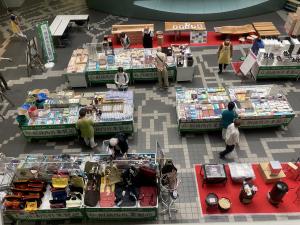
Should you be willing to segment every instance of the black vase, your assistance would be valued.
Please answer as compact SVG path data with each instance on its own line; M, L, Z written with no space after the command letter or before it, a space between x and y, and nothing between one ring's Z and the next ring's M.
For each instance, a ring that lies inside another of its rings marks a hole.
M276 205L283 201L282 200L285 195L288 191L288 186L285 182L279 181L277 182L276 182L272 189L268 194L268 198L270 203Z

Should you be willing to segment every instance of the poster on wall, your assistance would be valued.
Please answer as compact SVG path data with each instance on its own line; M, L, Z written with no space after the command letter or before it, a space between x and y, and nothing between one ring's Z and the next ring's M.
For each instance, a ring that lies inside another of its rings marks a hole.
M207 41L207 31L191 31L190 34L190 43L206 43Z
M43 51L43 55L45 62L54 62L56 58L55 50L54 48L52 36L49 28L48 21L45 21L38 24L37 25L37 31L39 40L42 46Z

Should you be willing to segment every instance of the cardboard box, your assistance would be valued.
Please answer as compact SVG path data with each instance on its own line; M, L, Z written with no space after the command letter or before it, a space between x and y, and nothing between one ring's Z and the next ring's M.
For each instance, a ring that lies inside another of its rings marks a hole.
M282 169L281 163L278 161L270 161L269 163L269 167L271 171L271 176L277 176L280 172Z
M286 177L286 176L282 169L279 174L276 176L271 176L271 171L269 167L269 162L263 162L265 163L261 163L259 164L260 168L260 171L263 178L266 184L267 183L273 183L278 181L281 180L281 179Z
M287 33L291 35L293 32L295 26L298 20L299 22L300 18L296 13L289 13L285 24L284 27Z

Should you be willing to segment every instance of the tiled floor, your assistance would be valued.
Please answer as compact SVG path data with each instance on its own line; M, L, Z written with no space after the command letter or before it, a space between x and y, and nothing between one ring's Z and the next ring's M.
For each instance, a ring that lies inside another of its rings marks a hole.
M156 139L164 146L167 157L173 158L179 170L181 182L179 189L180 196L177 206L179 210L170 221L168 216L160 215L157 221L151 223L184 223L238 221L288 220L299 219L300 215L256 215L214 216L205 217L201 216L193 166L193 164L219 162L218 152L222 150L224 145L219 132L180 135L177 131L177 125L175 109L175 86L196 87L208 87L238 85L245 84L254 85L255 81L247 80L242 82L230 69L222 75L217 74L216 52L218 47L201 47L193 49L196 64L196 75L193 82L176 83L165 92L158 91L156 84L138 83L130 87L135 92L135 116L134 133L130 139L130 149L134 152L154 152ZM47 88L51 91L65 89L67 84L61 75L68 62L73 49L81 46L85 43L101 40L103 35L110 32L111 24L134 23L143 21L103 14L87 9L84 0L75 0L35 1L27 1L23 8L16 11L23 17L24 29L29 36L34 35L33 29L36 22L47 19L51 21L56 14L72 14L89 13L91 18L91 28L89 32L84 29L74 29L71 34L71 45L63 49L57 49L58 61L53 69L42 74L37 71L32 77L27 77L25 67L25 43L18 39L10 36L7 17L0 15L0 30L3 43L0 47L0 56L7 57L12 57L14 61L10 63L2 61L0 67L12 90L7 92L7 96L14 101L16 105L22 104L27 91L36 88ZM297 115L287 129L249 130L241 132L241 141L240 146L231 156L229 161L244 162L257 162L275 159L282 161L288 161L300 156L300 120ZM16 156L20 154L37 153L56 154L63 153L85 152L90 151L78 144L77 140L68 140L52 142L37 142L27 143L21 134L15 121L16 115L16 107L12 107L5 101L0 104L0 112L4 114L6 119L0 122L0 151L10 156ZM298 81L266 81L258 84L275 83L282 87L298 116L300 109L300 104L297 99L300 88ZM280 30L282 30L285 16L285 12L280 12L280 16L275 13L269 14L254 18L249 18L242 20L220 22L220 24L241 24L252 20L273 21ZM234 60L238 59L246 53L249 46L234 46ZM219 22L211 22L206 25L210 29ZM86 90L104 90L104 87L93 87ZM156 29L161 29L163 23L155 22ZM102 139L98 137L97 141L101 143ZM86 91L81 89L77 91Z

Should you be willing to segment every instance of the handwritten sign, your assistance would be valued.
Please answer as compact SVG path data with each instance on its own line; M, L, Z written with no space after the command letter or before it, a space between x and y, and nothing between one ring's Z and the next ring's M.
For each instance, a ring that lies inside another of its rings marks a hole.
M180 31L189 30L202 31L206 30L205 23L203 22L165 22L165 31Z

